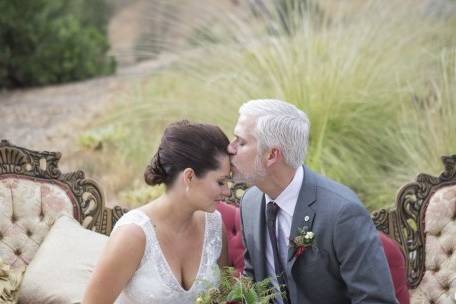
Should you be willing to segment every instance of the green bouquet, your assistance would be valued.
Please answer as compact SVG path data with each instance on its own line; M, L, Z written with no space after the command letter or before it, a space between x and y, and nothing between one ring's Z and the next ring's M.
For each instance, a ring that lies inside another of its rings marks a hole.
M203 293L196 299L195 304L269 304L279 293L273 286L270 277L260 282L255 282L249 277L241 275L237 276L234 269L230 267L227 267L222 270L219 286L210 288Z

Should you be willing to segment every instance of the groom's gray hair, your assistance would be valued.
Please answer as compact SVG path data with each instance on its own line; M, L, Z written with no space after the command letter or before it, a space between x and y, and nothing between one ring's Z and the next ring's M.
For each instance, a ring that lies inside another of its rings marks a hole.
M306 155L308 143L310 124L309 120L306 114L294 105L280 100L272 99L259 99L248 101L241 106L238 114L252 117L257 120L254 134L258 142L259 153L263 153L268 149L275 147L281 150L286 163L295 169L302 165Z

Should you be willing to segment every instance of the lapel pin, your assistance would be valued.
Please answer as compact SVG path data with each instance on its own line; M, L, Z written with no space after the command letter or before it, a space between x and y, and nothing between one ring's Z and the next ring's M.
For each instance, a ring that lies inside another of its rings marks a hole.
M309 216L305 216L304 219L304 221L307 221L305 222L309 221Z

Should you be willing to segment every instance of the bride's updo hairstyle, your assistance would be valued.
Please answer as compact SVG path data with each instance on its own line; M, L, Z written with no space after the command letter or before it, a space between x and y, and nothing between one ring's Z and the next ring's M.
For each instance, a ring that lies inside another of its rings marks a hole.
M187 168L192 168L197 177L202 177L208 171L218 169L219 165L217 157L221 155L228 155L227 148L229 141L227 137L219 127L208 124L192 123L186 120L182 120L168 125L163 134L158 150L153 157L144 174L146 184L153 185L165 184L167 188L172 185L180 172Z

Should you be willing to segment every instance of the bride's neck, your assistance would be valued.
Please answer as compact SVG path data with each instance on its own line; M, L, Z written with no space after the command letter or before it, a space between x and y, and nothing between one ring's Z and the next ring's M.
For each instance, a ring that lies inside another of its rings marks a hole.
M181 202L183 201L176 196L167 194L163 194L162 196L150 203L153 211L152 212L156 220L168 226L173 228L176 232L183 232L193 226L195 222L195 210L190 208Z

